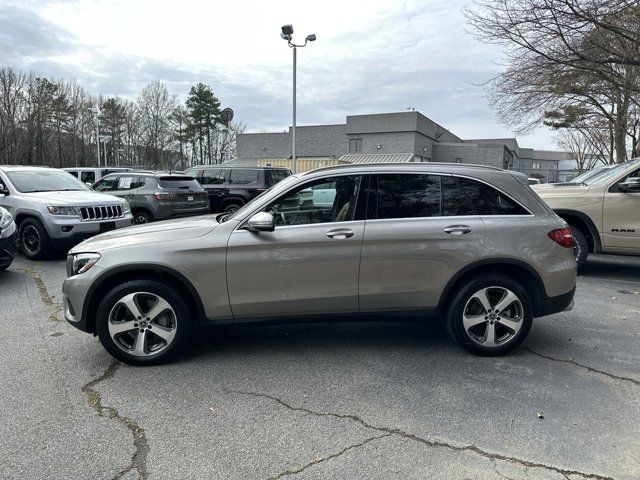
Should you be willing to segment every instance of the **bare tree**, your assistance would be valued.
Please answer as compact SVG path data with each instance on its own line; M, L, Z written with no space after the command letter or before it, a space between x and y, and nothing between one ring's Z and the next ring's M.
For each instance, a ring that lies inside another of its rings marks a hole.
M169 118L177 105L176 97L170 94L165 84L159 81L153 81L144 88L140 93L137 100L137 105L139 110L141 129L141 137L144 148L145 162L155 168L160 168L164 166L164 151L170 144L173 137Z

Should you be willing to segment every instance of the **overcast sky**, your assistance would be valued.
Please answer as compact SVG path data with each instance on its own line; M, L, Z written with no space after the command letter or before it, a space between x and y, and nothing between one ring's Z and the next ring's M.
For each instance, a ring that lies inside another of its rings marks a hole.
M202 82L211 85L224 106L233 107L237 119L246 122L249 131L283 131L291 122L291 52L279 35L281 24L293 23L297 40L303 40L307 33L315 33L319 40L298 51L298 124L343 123L348 114L402 111L411 106L463 138L512 137L513 133L499 124L488 103L485 88L480 86L500 69L501 50L478 42L466 33L462 9L470 5L469 0L324 0L320 1L240 0L222 1L200 0L86 0L68 1L0 0L0 64L52 77L75 78L94 94L133 98L144 85L157 78L167 83L171 91L183 99L193 83ZM542 128L530 136L518 136L521 147L555 148L550 131Z

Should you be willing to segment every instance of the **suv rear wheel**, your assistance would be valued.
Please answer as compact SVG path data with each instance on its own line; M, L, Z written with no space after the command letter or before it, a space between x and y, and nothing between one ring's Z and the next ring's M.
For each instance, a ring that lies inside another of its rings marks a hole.
M36 218L28 218L21 222L19 229L19 242L20 248L25 256L31 260L35 260L45 258L51 254L52 248L48 234L42 224Z
M455 340L466 349L477 354L491 356L504 354L519 345L527 335L532 325L533 313L530 297L521 285L506 275L493 274L474 276L460 288L454 296L446 317L448 331Z
M144 211L137 211L135 212L134 213L134 224L144 224L148 223L152 221L152 218L150 214Z
M115 287L107 293L98 308L96 320L96 330L102 345L115 358L132 365L148 365L162 363L173 357L188 340L191 329L190 309L176 288L166 284L151 280L142 279L128 282Z

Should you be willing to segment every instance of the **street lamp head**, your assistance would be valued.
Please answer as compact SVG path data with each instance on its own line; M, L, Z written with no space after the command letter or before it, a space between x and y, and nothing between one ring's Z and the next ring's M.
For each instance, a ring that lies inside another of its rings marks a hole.
M316 40L316 36L315 34L311 34L306 37L306 40L311 42Z
M290 24L286 24L288 25L283 25L281 28L281 37L286 40L290 41L294 32L293 26Z

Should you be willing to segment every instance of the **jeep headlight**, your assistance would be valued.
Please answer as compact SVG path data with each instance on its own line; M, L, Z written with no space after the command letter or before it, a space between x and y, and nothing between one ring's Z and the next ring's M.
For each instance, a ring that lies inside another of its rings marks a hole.
M0 208L0 231L1 231L10 226L13 220L13 218L10 212L3 208Z
M82 253L73 255L71 274L76 275L84 273L90 269L100 258L100 254L96 253Z
M130 213L131 210L130 205L128 201L124 200L124 202L122 206L123 211L123 215L124 214Z
M75 207L63 206L48 206L47 209L51 215L65 216L77 216L78 213Z

